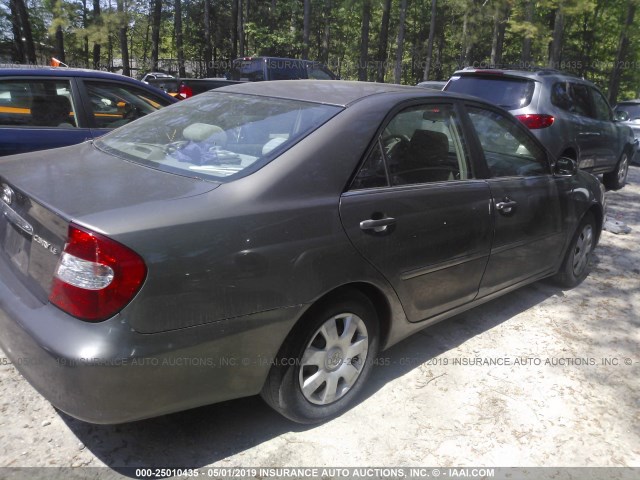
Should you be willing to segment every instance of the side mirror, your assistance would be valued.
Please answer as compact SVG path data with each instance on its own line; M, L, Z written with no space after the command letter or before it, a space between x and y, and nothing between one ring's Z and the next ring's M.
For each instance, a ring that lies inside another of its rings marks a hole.
M628 113L628 112L620 110L621 111L616 111L614 115L614 121L620 122L624 122L629 121L630 117Z
M578 171L578 167L576 161L570 158L566 157L560 157L556 162L554 168L554 174L558 176L571 176L575 175Z

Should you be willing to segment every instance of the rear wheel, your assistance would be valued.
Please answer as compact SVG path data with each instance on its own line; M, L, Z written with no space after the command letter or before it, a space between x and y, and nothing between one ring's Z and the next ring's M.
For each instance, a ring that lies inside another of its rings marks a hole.
M611 172L607 173L603 175L603 183L607 189L612 190L619 190L625 185L627 177L629 165L629 156L627 152L623 152L615 170Z
M373 306L366 296L356 291L352 291L314 309L305 317L284 344L260 394L270 406L289 419L301 423L318 423L340 414L350 407L368 377L378 350L378 319Z
M554 278L559 285L566 287L574 287L581 283L588 275L591 256L595 245L596 228L594 219L591 213L587 213L582 220L574 235L560 270Z

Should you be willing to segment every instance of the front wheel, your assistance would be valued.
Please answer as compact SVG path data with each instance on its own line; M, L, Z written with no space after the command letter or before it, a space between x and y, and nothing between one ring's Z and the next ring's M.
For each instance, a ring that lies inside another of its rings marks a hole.
M582 220L574 235L566 254L561 268L554 278L560 286L571 288L576 286L582 282L588 274L590 261L595 244L596 229L594 219L591 213L587 213Z
M378 350L378 319L374 308L368 298L359 292L353 291L311 310L300 323L285 342L269 374L261 393L262 397L272 408L293 421L307 424L320 422L341 414L351 406L368 377Z
M629 163L629 156L627 152L623 152L615 170L603 175L603 183L608 190L618 190L625 186L628 173Z

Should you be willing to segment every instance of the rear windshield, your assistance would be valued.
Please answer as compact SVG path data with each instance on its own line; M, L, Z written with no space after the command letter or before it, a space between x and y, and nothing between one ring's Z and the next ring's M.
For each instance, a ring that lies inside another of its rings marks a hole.
M623 104L618 104L615 108L616 112L624 111L628 113L630 120L635 120L640 119L640 104L631 103L627 104L621 103Z
M481 98L493 104L509 110L519 109L528 106L531 102L535 87L535 82L531 80L496 76L463 75L452 77L445 89L449 91L471 95Z
M276 98L218 92L207 92L147 116L109 134L96 141L96 146L105 152L158 169L192 177L218 181L228 181L252 173L285 151L340 111L340 107Z

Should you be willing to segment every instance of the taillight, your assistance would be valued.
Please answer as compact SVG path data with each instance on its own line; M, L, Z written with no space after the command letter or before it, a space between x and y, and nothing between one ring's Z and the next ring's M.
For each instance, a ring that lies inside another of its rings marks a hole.
M139 290L146 276L147 270L143 260L140 256L125 246L106 237L71 223L68 232L68 239L57 265L49 298L50 302L69 314L81 319L91 321L101 321L113 316L128 304Z
M192 96L193 96L193 91L191 87L189 87L183 83L181 83L179 87L178 93L182 95L184 98L188 98Z
M516 118L522 122L526 126L530 129L537 129L546 128L550 126L554 123L555 118L551 115L537 114L524 114L522 115L516 115Z

